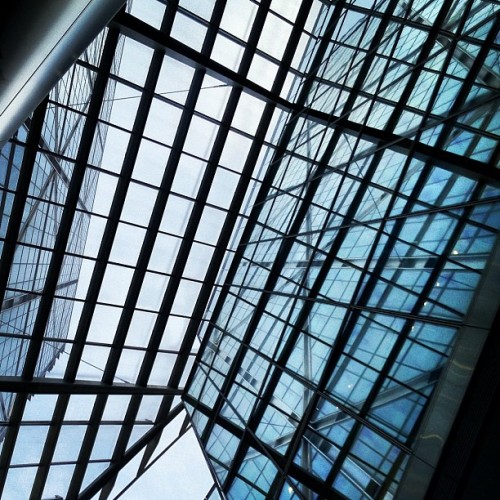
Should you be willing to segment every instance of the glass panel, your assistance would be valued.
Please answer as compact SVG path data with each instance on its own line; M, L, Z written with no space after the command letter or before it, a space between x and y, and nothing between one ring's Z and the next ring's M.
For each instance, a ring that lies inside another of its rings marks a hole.
M173 105L155 98L152 102L145 128L144 135L148 138L158 141L163 144L170 146L172 145L179 123L182 111ZM157 125L161 123L161 128ZM185 91L189 89L181 89Z
M57 462L60 461L75 461L77 460L84 437L87 430L87 426L79 425L63 425L60 432L54 454L53 461Z
M37 467L24 467L22 468L10 468L8 471L3 493L7 498L18 500L29 498L31 492L34 479L37 472Z
M141 142L134 167L134 170L132 175L135 180L137 180L149 183L155 186L159 186L161 182L170 153L170 149L154 142L148 140L144 138Z
M165 9L165 4L156 0L145 0L142 2L131 2L131 14L154 27L158 29L160 28L163 16Z
M51 465L49 471L43 494L44 498L57 498L58 496L64 498L68 489L76 465L70 464L72 465Z
M108 120L113 124L126 129L127 130L132 130L141 96L142 93L124 84L110 81L110 87L109 92L113 91L114 93L113 105L111 109L111 113Z
M152 49L128 37L124 37L123 51L120 63L118 67L118 76L124 78L137 85L144 86L146 79L153 51ZM158 4L156 1L154 7L158 8Z
M182 154L178 164L175 177L172 186L172 191L178 194L187 196L191 198L196 197L206 164L200 160L186 154Z
M175 17L171 33L172 36L192 48L198 51L201 51L207 28L192 18L180 12L179 11Z
M33 426L21 426L19 429L11 462L12 465L23 464L39 464L43 448L49 427L35 425Z

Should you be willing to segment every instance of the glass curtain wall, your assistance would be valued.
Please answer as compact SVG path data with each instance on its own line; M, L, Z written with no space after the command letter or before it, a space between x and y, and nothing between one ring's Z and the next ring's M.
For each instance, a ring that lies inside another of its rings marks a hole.
M423 497L465 385L498 306L497 295L491 287L499 225L498 152L498 51L494 41L499 28L498 7L491 2L417 1L335 2L322 8L315 29L320 38L306 75L295 90L304 107L289 118L267 171L266 186L259 194L222 295L216 306L184 398L220 489L230 498L389 498L412 485L412 497ZM450 389L452 372L463 361L462 381ZM492 292L494 298L478 312L474 303ZM447 394L449 408L440 415Z
M39 134L38 142L39 150L34 158L24 159L26 148L31 146L28 137L35 118L29 117L1 152L0 199L2 215L0 249L3 249L20 175L30 176L26 201L19 226L17 238L0 313L0 376L5 377L22 375L28 348L48 271L51 254L61 219L63 203L66 198L74 164L68 159L75 157L96 74L88 69L89 65L98 65L104 42L103 32L82 55L80 64L75 65L64 76L52 92L53 101L46 106L45 120ZM82 261L77 255L82 253L85 246L99 172L95 172L86 179L78 198L78 209L68 243L68 250L71 255L64 261L56 288L57 293L62 299L55 304L48 320L34 376L43 377L51 370L64 348L64 343L57 340L67 338L73 306L71 299L75 296ZM98 128L93 151L93 161L100 163L105 141L105 129ZM1 392L1 420L8 420L12 409L14 394ZM23 160L27 163L33 161L30 167L22 169ZM110 86L106 98L110 101L113 90ZM109 115L109 103L102 113ZM4 260L3 265L4 274L8 267ZM5 430L2 426L1 435L2 440Z
M41 302L33 317L33 329L23 331L27 352L16 375L0 377L1 392L10 393L11 410L0 423L5 434L0 449L0 494L15 499L55 497L110 498L135 488L153 495L166 492L162 462L179 448L194 453L198 448L181 397L205 327L204 312L215 304L256 192L250 187L263 181L262 159L271 157L276 147L278 133L292 104L284 98L298 75L321 2L208 1L204 2L142 0L129 3L128 10L120 12L105 31L103 51L98 62L79 58L72 73L63 80L64 91L53 90L44 106L34 112L28 135L15 137L10 143L30 151L33 157L23 156L18 184L6 192L15 200L6 229L2 262L6 291L11 265L9 259L24 244L17 226L33 196L20 180L31 179L34 157L41 152L64 162L69 184L58 198L42 200L60 214L53 240L32 242L30 247L46 256L48 269L39 288L25 287ZM72 311L68 331L57 341L62 347L53 368L42 378L37 370L43 358L43 345L54 341L51 323L63 330L55 311L66 306ZM199 473L192 496L218 496L200 451L195 459ZM77 260L80 272L74 295L61 294L65 266ZM72 244L82 219L88 227L86 244ZM81 205L82 192L95 184L94 204ZM78 88L87 83L92 87L88 99L78 97ZM60 111L55 125L53 108ZM169 486L183 489L177 480ZM106 138L101 156L101 136Z

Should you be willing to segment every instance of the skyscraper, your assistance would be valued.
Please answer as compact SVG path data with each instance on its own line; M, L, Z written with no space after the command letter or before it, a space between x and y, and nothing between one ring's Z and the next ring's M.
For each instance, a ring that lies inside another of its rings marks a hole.
M492 408L500 382L495 356L500 347L494 333L498 302L498 51L499 6L487 0L396 1L250 0L177 1L137 0L117 14L101 34L95 58L83 56L11 141L4 159L11 172L2 185L1 286L11 307L30 307L18 331L1 330L0 340L6 345L22 341L24 352L17 350L17 371L0 374L0 390L7 405L0 427L0 490L6 498L203 498L443 498L480 490L491 466L495 418ZM214 478L205 477L196 439ZM23 275L39 272L27 285Z
M420 498L425 495L462 394L498 307L493 279L498 227L497 142L491 137L498 128L498 90L500 82L489 43L496 36L495 6L487 3L385 1L369 13L355 5L343 10L340 2L322 8L315 30L319 40L295 99L303 108L288 120L267 173L267 186L262 188L203 342L185 399L197 431L222 490L231 498L332 498L336 493L349 498Z
M18 183L29 181L27 196L18 231L16 246L13 255L0 314L1 333L0 376L13 377L22 375L27 351L49 266L50 252L54 245L62 214L62 207L67 194L73 166L67 159L76 155L82 128L92 89L93 74L82 64L97 65L105 42L102 32L81 56L81 64L74 64L53 90L51 97L72 107L76 112L50 104L44 104L45 116L43 126L33 123L34 117L28 117L12 139L1 151L1 168L0 191L2 210L2 237L5 238L16 190L20 189ZM56 301L49 317L34 376L43 377L49 372L64 348L64 343L57 341L67 337L73 306L71 299L75 296L82 259L78 257L85 247L91 212L97 184L98 172L92 172L84 182L78 200L78 208L68 242L68 255L62 266L56 288L60 300ZM105 131L102 127L97 130L92 160L98 164L101 160L105 138ZM13 398L13 393L1 393L0 397L2 421L9 419ZM38 142L39 150L33 159L31 151L26 152L29 133L39 135ZM103 109L103 116L109 115L112 92L111 86L106 96L108 103ZM23 172L24 179L19 179L23 161L31 167Z

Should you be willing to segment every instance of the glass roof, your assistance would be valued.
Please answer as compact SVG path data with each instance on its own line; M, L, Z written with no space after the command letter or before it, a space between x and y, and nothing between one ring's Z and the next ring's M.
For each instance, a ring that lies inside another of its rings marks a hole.
M211 298L217 296L264 172L262 166L273 153L281 125L289 111L275 104L279 95L287 95L290 83L299 73L300 49L282 61L301 2L274 2L271 7L248 1L214 2L164 2L140 0L131 3L84 53L2 151L2 333L2 426L0 487L8 498L76 496L95 482L110 478L103 495L116 495L140 473L142 487L155 476L152 465L166 462L165 449L184 447L205 467L179 399L199 346L198 334L203 332L205 313ZM200 498L208 493L214 482L207 470L196 487ZM311 37L312 11L308 29L295 33L294 37Z
M266 175L274 157L288 153L280 138L286 122L306 105L317 122L323 124L325 103L337 90L325 72L316 86L329 89L311 103L300 102L300 91L325 27L326 12L333 12L336 4L319 0L181 0L177 1L135 0L109 24L1 151L0 289L2 296L0 343L0 490L5 498L165 498L219 498L188 418L181 398L218 296L228 288L224 283L259 190L270 187ZM360 15L373 9L375 1L354 0L339 15L337 38L354 27ZM360 101L349 125L351 131L364 122L364 102ZM457 126L457 133L478 133L485 142L495 131L479 134L469 122ZM478 145L469 156L485 163L486 175L491 175L484 149ZM416 103L414 112L399 123L408 131L421 114ZM178 478L192 477L192 464L196 464L196 479L188 484ZM166 489L165 479L172 481L172 492ZM375 130L380 124L368 123Z

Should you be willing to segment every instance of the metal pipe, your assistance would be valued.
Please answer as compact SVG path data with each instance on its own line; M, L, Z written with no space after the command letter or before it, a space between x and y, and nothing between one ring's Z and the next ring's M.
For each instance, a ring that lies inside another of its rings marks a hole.
M32 0L18 0L2 10L3 23L0 32L0 148L7 141L79 56L124 4L126 0L50 0L46 1Z

